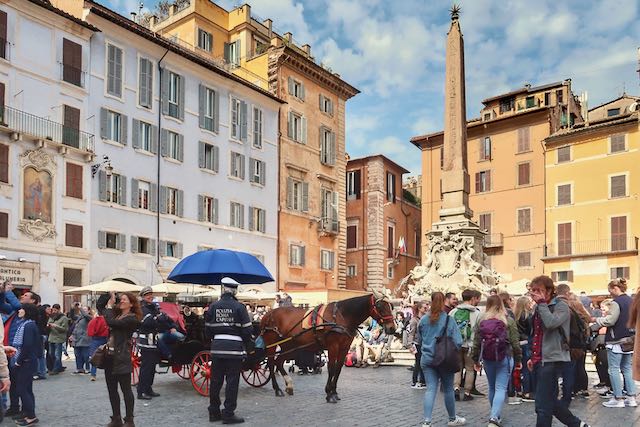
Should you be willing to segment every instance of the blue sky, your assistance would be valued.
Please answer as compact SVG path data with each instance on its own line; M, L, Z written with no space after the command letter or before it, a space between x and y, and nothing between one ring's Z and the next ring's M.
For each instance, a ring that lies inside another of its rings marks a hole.
M347 152L353 157L382 153L416 174L420 172L420 152L408 142L411 136L441 130L443 125L444 43L449 23L450 0L250 0L253 13L265 19L270 17L280 33L291 31L296 42L312 45L312 54L363 92L347 103ZM479 116L482 99L520 87L525 83L536 85L572 78L574 93L588 92L590 107L621 95L625 88L628 94L640 95L637 50L640 45L640 3L636 0L603 1L599 0L510 0L462 0L461 24L465 42L467 118ZM126 16L140 4L135 0L100 0ZM243 3L231 0L215 1L228 9ZM152 8L156 1L145 0L145 8Z

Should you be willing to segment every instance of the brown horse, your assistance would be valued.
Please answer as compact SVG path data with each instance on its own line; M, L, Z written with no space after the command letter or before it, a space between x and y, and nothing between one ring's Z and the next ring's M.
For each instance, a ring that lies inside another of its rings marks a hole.
M276 396L284 395L277 383L274 368L283 376L288 394L293 395L293 382L283 367L285 361L292 358L295 351L301 349L312 351L328 350L328 377L325 389L327 402L334 403L340 400L337 394L337 382L347 353L353 339L356 335L358 326L370 316L384 326L386 334L392 334L396 329L391 304L380 294L376 293L327 304L322 316L318 316L316 324L325 326L303 330L302 323L307 309L291 307L277 308L263 317L260 326L267 350L267 357L272 383ZM276 346L280 346L280 351L276 353Z

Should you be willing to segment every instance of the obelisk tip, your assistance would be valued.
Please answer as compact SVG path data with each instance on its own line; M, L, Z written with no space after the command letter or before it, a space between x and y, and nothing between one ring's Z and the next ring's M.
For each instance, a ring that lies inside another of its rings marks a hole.
M450 9L451 19L452 21L456 21L460 18L459 17L461 10L460 6L457 4L453 4L452 8Z

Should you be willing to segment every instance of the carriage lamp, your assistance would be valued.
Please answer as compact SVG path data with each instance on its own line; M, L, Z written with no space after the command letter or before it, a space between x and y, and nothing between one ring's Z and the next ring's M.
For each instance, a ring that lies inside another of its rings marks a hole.
M106 155L104 155L103 158L102 162L96 163L92 165L91 166L92 178L95 177L96 173L103 167L107 176L111 176L112 174L113 168L111 164L110 158Z

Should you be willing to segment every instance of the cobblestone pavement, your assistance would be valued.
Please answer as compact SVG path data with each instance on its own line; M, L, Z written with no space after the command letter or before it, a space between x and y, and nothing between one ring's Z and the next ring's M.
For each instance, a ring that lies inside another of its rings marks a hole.
M382 367L378 369L344 368L337 388L342 399L338 404L325 403L323 390L326 379L326 371L317 376L293 376L295 392L293 396L275 397L270 384L260 389L252 388L240 380L238 415L245 417L249 426L416 426L421 422L423 391L409 389L410 373L405 367ZM109 419L110 409L103 377L99 370L98 381L91 383L88 376L66 373L41 381L34 382L37 413L41 420L40 426L105 426ZM207 411L208 399L200 396L194 391L189 381L171 373L156 376L154 390L162 395L148 402L136 400L135 421L138 427L161 426L192 426L221 425L208 422ZM610 409L601 406L602 399L596 395L589 400L574 400L571 410L593 427L612 426L628 427L640 425L640 408ZM487 399L481 397L469 402L458 402L456 408L459 415L466 417L468 426L486 426L488 410ZM516 406L506 406L503 412L504 426L526 427L535 425L534 403L524 403ZM446 426L446 418L442 395L438 395L433 421L435 426ZM485 376L478 378L478 389L486 391ZM72 370L71 361L66 361L67 372ZM13 425L8 419L4 425Z

